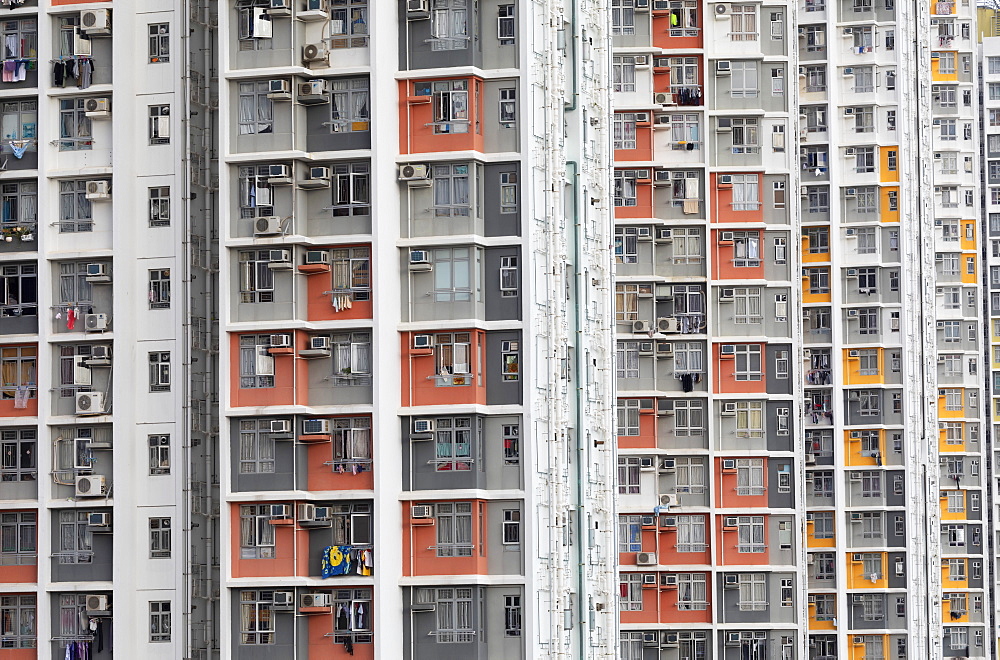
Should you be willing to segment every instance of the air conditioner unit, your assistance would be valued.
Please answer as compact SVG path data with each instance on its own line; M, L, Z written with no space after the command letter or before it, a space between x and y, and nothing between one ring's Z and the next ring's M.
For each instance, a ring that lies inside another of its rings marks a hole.
M84 101L85 116L94 119L106 118L110 116L110 100L107 98L89 98Z
M668 648L673 648L679 646L679 634L674 632L661 631L661 646Z
M853 116L855 113L855 109L852 107L845 107L843 112L845 116Z
M671 172L668 170L654 170L654 182L661 183L670 183L671 179Z
M106 482L106 477L102 475L82 475L75 478L75 493L77 497L102 497L107 493Z
M732 516L728 517L725 517L723 521L723 528L729 528L734 529L738 527L738 517Z
M715 17L720 19L729 17L730 13L730 9L729 5L722 3L715 4L714 13Z
M653 527L656 525L656 521L655 516L649 515L648 516L644 515L645 516L641 516L640 525L643 527Z
M429 505L413 505L411 508L411 518L416 519L427 519L433 517L433 507Z
M326 84L324 80L311 80L297 85L297 100L300 102L308 102L312 103L329 101L329 97L327 94Z
M329 51L325 44L319 43L317 44L308 44L303 47L302 52L302 60L307 65L311 63L322 62L329 62Z
M268 84L268 91L267 98L274 100L289 100L292 98L290 81L283 79L278 79L274 80L270 80Z
M732 118L726 117L717 117L716 132L723 133L732 132Z
M330 263L329 252L325 250L310 250L305 253L304 264L307 265L327 265Z
M672 357L674 355L673 348L672 344L668 342L657 342L656 347L656 353L657 357L666 358Z
M671 317L662 317L657 320L657 331L663 334L677 334L680 330L680 324L678 319Z
M852 67L845 67L843 70L843 74L841 74L845 77L850 77L854 75L854 68Z
M91 200L106 200L110 199L110 184L108 181L98 180L93 181L88 181L86 185L86 199Z
M731 288L722 288L720 291L719 302L734 302L735 298L735 289Z
M289 610L295 608L295 596L294 591L274 591L272 594L272 608L275 610Z
M97 415L104 414L105 405L104 404L104 394L99 392L77 392L75 396L75 407L77 415Z
M88 314L84 315L84 328L86 332L102 332L108 329L108 318L106 314L100 313L98 314Z
M303 435L328 435L331 433L330 426L330 420L328 419L314 418L316 419L305 419L302 423L302 429Z
M88 613L99 612L106 612L110 611L110 601L108 595L86 595L86 609Z
M635 120L637 124L648 124L650 120L650 115L646 111L642 113L635 113Z
M291 266L291 251L287 249L274 249L269 251L268 261L271 268L275 265L286 265Z
M856 153L856 149L852 147L850 148L846 148L844 153L844 157L847 158L851 158L855 157Z
M649 321L643 320L639 320L632 323L632 333L648 333L650 330L650 325Z
M287 348L292 346L292 336L288 333L279 333L269 335L269 348Z
M850 318L859 316L859 310L857 309L848 309L847 312L847 316Z
M254 234L258 236L282 234L281 223L281 218L277 216L262 216L254 219Z
M673 105L673 98L672 94L668 93L664 93L654 93L653 101L655 105Z
M286 519L290 517L290 506L286 504L272 504L270 507L270 512L269 517L273 519Z
M732 471L736 470L736 463L735 459L723 459L722 464L722 469L726 471Z
M739 575L730 573L724 575L724 584L725 588L730 589L739 587Z
M110 364L110 360L112 356L111 347L106 345L96 345L91 348L91 356L86 361L89 366L99 366L105 363Z
M635 67L644 67L649 66L650 61L649 56L645 55L637 55L633 57Z
M651 457L640 457L640 469L654 469L654 459Z
M725 402L722 406L720 414L722 416L736 416L736 402Z
M422 181L428 179L430 171L428 166L424 164L405 164L399 166L398 173L399 180L404 181Z
M657 632L642 632L642 645L645 647L659 647L659 636ZM643 584L649 584L645 582L646 577L653 577L654 581L650 584L655 584L655 575L649 574L647 575L643 575Z
M87 266L87 273L85 278L87 282L97 283L110 282L111 278L109 274L108 264L104 263L89 263Z
M327 336L313 336L309 338L309 350L330 350L330 338Z
M111 525L111 514L104 512L92 512L87 515L88 522L87 523L89 527L99 527L106 528Z
M288 165L280 164L273 164L268 166L268 183L274 185L288 184L292 183L291 169Z
M107 35L111 34L111 15L109 9L94 9L82 11L80 17L80 27L83 32L89 35Z
M311 503L298 503L297 520L300 522L311 522L315 521L315 514L316 506Z
M429 0L406 0L408 14L427 14L429 11Z
M270 0L268 12L269 16L291 16L291 0Z
M430 252L425 250L411 250L409 254L409 270L415 272L423 272L430 271L432 268Z
M662 299L664 300L673 298L673 290L672 285L656 283L654 289L656 299ZM668 232L667 237L669 239L672 235L669 230L664 230L660 230L662 236L663 232Z
M304 188L324 188L330 186L331 176L331 171L329 167L318 166L316 167L310 167L308 179L299 183L299 187Z
M639 356L654 356L654 342L645 342L639 342L638 350Z
M661 494L658 501L660 506L676 506L679 504L678 497L676 494Z
M861 355L859 350L851 350L849 351L848 352L848 357L851 358L857 358Z
M331 607L333 602L332 595L328 593L304 593L300 595L299 604L300 608L327 607Z
M657 558L655 553L649 552L639 552L636 556L636 565L643 566L653 566L657 564Z
M665 416L673 416L675 412L674 404L673 400L667 399L660 399L658 402L658 414ZM667 461L673 461L673 459L665 459L665 466Z
M434 433L436 429L435 420L427 418L413 419L413 434L429 434Z
M433 347L433 339L431 335L424 334L413 335L413 349L428 349Z
M726 76L731 75L731 61L725 60L720 60L716 62L716 76Z
M735 345L721 345L720 350L720 355L735 355L735 351L736 347Z

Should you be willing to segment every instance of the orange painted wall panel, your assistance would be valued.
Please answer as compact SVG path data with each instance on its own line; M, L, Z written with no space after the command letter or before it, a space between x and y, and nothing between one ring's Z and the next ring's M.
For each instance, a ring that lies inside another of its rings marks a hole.
M768 508L768 497L766 492L767 480L767 459L764 460L764 479L765 493L761 495L737 495L737 485L738 475L736 470L722 470L722 459L718 457L715 461L716 481L716 493L717 507L741 509L752 508Z
M614 206L614 215L617 219L640 218L651 218L653 215L653 187L650 181L637 183L636 188L636 206ZM649 170L651 177L653 170Z
M678 552L676 548L677 540L676 530L663 530L659 531L658 560L659 564L667 566L688 565L711 565L711 547L707 546L705 550L700 552Z
M354 660L374 660L374 644L353 644L353 653L348 653L344 648L343 644L335 644L333 638L325 636L334 630L336 613L329 614L316 614L307 616L307 634L308 660L338 660L350 658ZM377 623L372 619L372 630L376 630ZM356 588L352 586L338 586L338 588L345 589ZM376 616L373 603L372 616Z
M759 204L756 209L748 210L733 210L733 188L729 186L720 187L718 180L719 174L714 173L710 175L709 188L713 197L713 206L714 210L712 220L714 222L729 223L764 222L763 209L763 203ZM763 173L758 173L758 200L764 200L762 187L763 183Z
M636 611L620 611L620 622L624 624L633 623L653 624L659 622L658 593L656 585L651 588L644 586L642 593L642 610Z
M765 279L764 260L765 254L764 249L763 232L761 232L760 241L761 257L759 266L734 266L735 248L733 241L721 241L721 230L713 230L710 237L710 241L715 251L715 256L713 268L713 278L718 279L743 281L749 279Z
M680 593L679 589L665 589L661 588L659 592L660 617L659 622L675 624L712 623L712 588L706 590L707 607L703 610L678 609ZM711 585L711 578L706 575L707 582Z
M438 386L439 381L436 375L436 359L431 351L411 350L413 334L424 333L401 333L401 351L403 356L401 401L403 406L461 404L486 404L485 369L485 331L458 329L453 332L468 332L472 335L470 340L471 366L473 373L472 384L459 386Z
M671 36L671 19L669 11L653 12L652 21L652 44L654 48L675 49L699 49L703 47L703 30L697 30L695 36ZM704 17L702 9L704 5L699 3L696 21L697 26L703 26Z
M634 161L649 161L653 160L652 151L652 139L653 133L650 121L642 124L637 124L636 129L636 149L615 149L614 154L615 160L627 162Z
M482 130L483 106L483 82L481 78L441 77L432 79L436 81L467 79L469 95L469 129L467 133L444 134L434 134L434 127L430 125L434 119L432 97L413 97L415 84L422 81L399 81L400 115L400 152L403 154L471 150L485 152Z
M264 577L308 575L309 530L297 529L297 525L275 525L274 559L241 559L240 534L240 503L232 503L231 508L232 576L236 578L243 577Z
M30 565L4 566L1 572L4 583L35 583L38 581L37 574L38 576L37 564ZM0 657L3 657L1 652Z
M715 382L715 392L729 394L760 393L766 393L767 365L763 357L766 352L766 345L761 345L762 360L761 365L761 379L754 381L737 381L734 373L736 360L734 356L722 356L721 351L721 344L714 344L712 348L713 354L713 359L718 377Z
M323 293L331 290L332 282L330 273L319 273L307 275L307 321L372 319L373 301L354 301L351 308L336 311L331 303L331 296Z
M0 417L34 417L38 415L38 398L32 398L27 400L27 407L23 409L14 409L14 399L6 399L0 400Z
M307 489L311 491L344 490L370 490L374 489L373 480L373 472L369 470L355 474L350 472L340 473L334 472L329 465L323 464L332 459L332 447L330 442L310 444L307 448Z
M0 652L0 660L37 660L37 649L2 649Z
M765 565L770 563L768 551L757 553L739 553L737 548L738 538L738 533L736 529L723 529L723 516L715 516L716 532L721 540L720 546L716 550L717 562L721 564L736 565ZM764 538L769 539L769 517L764 515Z
M235 407L249 406L300 405L307 405L308 385L308 370L307 361L299 360L293 355L275 355L274 360L274 388L241 388L239 371L240 359L240 335L233 332L230 336L230 356L233 367L231 377L231 405ZM293 331L293 346L299 346L306 341L304 333Z
M620 449L655 449L657 445L656 431L657 421L656 414L639 413L639 436L617 436L617 444Z
M437 542L437 524L428 524L427 519L414 520L410 516L411 502L403 503L404 528L403 541L403 575L411 576L488 574L488 558L486 553L488 521L486 501L473 500L472 515L472 557L437 557L437 551L433 547Z

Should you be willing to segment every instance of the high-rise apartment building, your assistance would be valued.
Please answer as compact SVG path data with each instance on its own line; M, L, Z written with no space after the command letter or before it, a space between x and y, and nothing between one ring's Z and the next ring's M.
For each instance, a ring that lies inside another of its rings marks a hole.
M885 660L996 657L996 485L992 470L1000 358L1000 150L1000 44L978 36L970 2L621 0L139 0L131 4L69 0L0 0L4 32L0 116L0 660L133 657L194 660L337 659Z
M617 649L611 295L610 52L608 12L600 2L286 0L93 2L6 0L3 4L3 236L0 246L3 471L0 492L3 546L0 555L0 658L401 658L611 658Z
M977 87L973 11L969 3L896 4L892 0L785 3L613 0L612 5L615 177L615 224L621 640L621 658L885 659L993 656L994 627L986 494L988 464L983 428Z

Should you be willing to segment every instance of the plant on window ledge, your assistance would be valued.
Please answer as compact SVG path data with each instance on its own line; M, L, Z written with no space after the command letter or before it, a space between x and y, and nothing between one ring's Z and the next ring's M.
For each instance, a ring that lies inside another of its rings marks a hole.
M24 242L29 242L34 240L34 236L32 230L26 227L11 227L0 230L0 232L5 242L12 242L15 237Z

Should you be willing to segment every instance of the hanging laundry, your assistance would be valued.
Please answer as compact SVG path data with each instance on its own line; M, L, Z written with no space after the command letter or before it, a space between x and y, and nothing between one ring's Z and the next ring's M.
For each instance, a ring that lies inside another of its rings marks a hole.
M351 546L328 546L322 551L321 562L321 577L324 578L335 576L348 574L350 570L351 566L350 554L351 550Z
M76 321L76 315L74 309L70 308L67 311L67 329L72 331L75 327Z
M15 388L14 409L26 409L30 393L30 389L28 386L20 385Z

